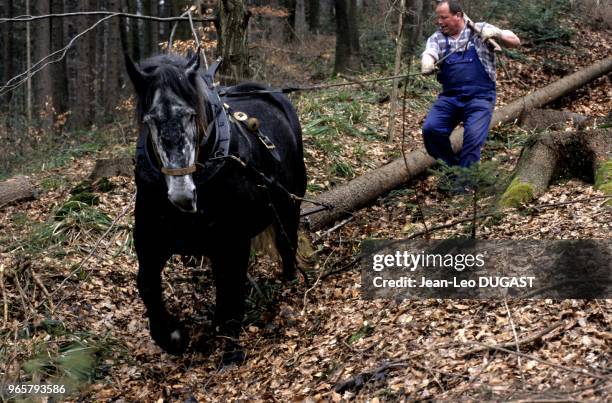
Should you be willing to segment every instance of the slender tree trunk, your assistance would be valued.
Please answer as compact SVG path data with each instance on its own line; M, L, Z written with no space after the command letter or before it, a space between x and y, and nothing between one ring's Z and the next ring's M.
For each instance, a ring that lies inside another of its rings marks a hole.
M27 124L29 127L32 123L32 79L28 78L26 82L26 112ZM32 65L31 57L32 53L31 48L31 29L30 22L26 22L26 69L29 71ZM30 0L25 1L26 14L30 14L31 9L30 6Z
M139 19L128 19L128 23L130 24L131 42L132 50L131 54L134 60L138 61L142 59L143 55L142 49L140 43L141 35L139 23ZM129 12L135 14L138 12L138 0L128 0Z
M283 0L282 3L287 10L288 14L287 20L287 24L285 27L285 38L288 42L292 42L297 38L296 33L295 27L296 15L296 0Z
M60 114L64 112L68 109L68 93L66 73L66 58L64 58L56 63L53 63L50 67L50 72L52 77L53 107L55 114ZM51 19L51 49L56 50L64 46L63 38L65 38L64 31L64 19ZM64 12L64 7L63 0L51 0L51 12L59 14Z
M307 15L307 20L309 28L312 33L318 33L319 28L320 8L320 4L319 0L308 0L307 7L308 8Z
M107 59L105 64L106 78L103 88L104 94L103 98L104 102L104 110L108 116L113 116L114 109L117 105L117 96L120 92L121 84L121 79L123 72L123 59L121 55L122 46L120 20L117 18L113 18L108 21L107 32L108 43L107 50ZM120 0L108 0L108 7L109 11L119 11L121 8Z
M159 31L159 23L154 21L143 21L145 29L141 32L145 34L144 49L143 56L147 57L158 53ZM154 16L158 16L159 8L158 0L143 1L143 14Z
M47 129L51 127L53 122L53 107L54 103L53 96L52 66L47 66L34 77L34 90L33 95L36 118L41 120L42 127ZM45 57L51 53L51 33L50 20L44 19L37 22L34 32L33 49L34 60L38 61ZM33 3L33 15L43 15L51 13L50 2L45 0L35 0Z
M13 26L12 21L1 25L3 38L3 63L4 67L3 82L5 83L13 77L13 42L11 39L11 34ZM10 104L13 93L12 91L8 91L3 97L2 102L2 112L5 116L9 116ZM5 15L10 19L13 15L13 0L6 0L5 5ZM10 119L6 119L7 125L7 131Z
M336 49L334 74L346 73L353 73L360 70L360 63L356 5L355 0L336 0L335 4L336 18Z
M306 17L305 4L305 0L296 0L296 6L295 19L294 26L296 35L299 40L302 41L304 40L304 35L306 31Z
M78 39L73 47L68 51L66 60L68 88L69 106L71 113L70 120L72 129L81 129L89 127L91 123L90 104L92 98L90 66L90 55L92 51L89 38L86 34ZM66 25L66 39L70 40L79 33L84 31L88 26L88 19L84 16L80 16L75 18L69 18L65 19ZM66 12L72 12L85 11L83 6L87 3L82 3L75 0L66 0Z
M396 48L394 74L395 76L399 75L401 68L402 49L404 40L404 23L406 8L406 0L401 0L400 7L400 11L398 27L398 33L396 39ZM393 86L390 101L390 105L387 140L390 142L394 140L395 125L398 93L399 89L399 79L395 79L393 82Z
M242 0L221 0L219 6L218 25L217 29L218 35L218 42L217 53L224 59L221 67L222 80L226 85L247 79L250 75L249 66L249 57L247 43L247 30L250 13Z
M409 0L407 4L410 11L407 15L407 22L406 42L407 48L410 53L414 53L416 49L420 46L423 33L423 23L422 12L424 5L422 0Z

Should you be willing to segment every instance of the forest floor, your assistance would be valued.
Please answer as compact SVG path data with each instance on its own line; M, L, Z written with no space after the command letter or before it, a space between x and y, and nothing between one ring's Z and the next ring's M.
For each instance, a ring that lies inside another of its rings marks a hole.
M0 209L0 305L2 314L0 366L5 382L65 384L73 391L65 400L108 401L331 400L479 400L605 400L612 386L610 370L612 300L492 300L414 299L399 301L362 299L359 266L346 266L358 254L360 240L404 238L423 229L465 218L470 214L462 196L448 197L436 191L436 178L424 176L380 198L335 231L307 234L315 242L314 285L307 290L302 282L288 287L277 280L278 266L271 258L257 254L249 270L263 291L264 297L251 290L248 313L241 339L248 358L242 366L220 367L219 340L212 340L209 354L194 352L177 358L160 350L150 338L143 306L135 286L137 266L131 238L134 186L132 178L111 178L104 188L96 187L90 203L70 203L71 191L81 183L99 157L129 154L130 146L121 146L72 159L65 167L50 169L30 177L42 191L37 199ZM432 79L417 78L410 84L405 119L399 118L394 143L385 142L388 102L381 102L390 84L306 94L294 98L303 125L310 194L317 194L398 157L402 148L407 152L423 146L419 129L438 88ZM478 226L478 239L609 239L612 211L591 184L572 179L558 182L525 209L505 213L501 218L483 220ZM612 53L608 33L576 28L572 49L550 54L526 47L521 58L505 59L506 70L498 69L498 107ZM169 263L164 275L165 297L172 311L188 321L193 333L210 321L214 296L207 262L175 258ZM604 117L612 110L612 85L609 74L547 107ZM482 156L499 161L501 170L511 170L529 133L511 124L493 130ZM476 342L495 346L532 337L519 345L522 355L490 348L471 354ZM431 237L441 239L469 235L469 223L435 231ZM269 62L291 69L284 55L268 54ZM329 57L313 39L310 45L314 57ZM320 36L319 45L330 39Z

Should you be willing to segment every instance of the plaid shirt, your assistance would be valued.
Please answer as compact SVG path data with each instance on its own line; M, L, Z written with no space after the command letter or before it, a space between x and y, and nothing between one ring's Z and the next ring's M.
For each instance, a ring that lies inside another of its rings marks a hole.
M481 40L479 36L474 35L474 42L479 59L492 81L495 82L496 78L496 62L494 52ZM427 54L432 56L437 61L444 56L446 48L446 36L439 30L428 38L425 50L422 54ZM467 42L472 34L472 30L467 25L456 40L449 36L449 52L453 51L458 47L465 47ZM478 28L482 29L486 26L492 26L489 24L482 22L475 24Z

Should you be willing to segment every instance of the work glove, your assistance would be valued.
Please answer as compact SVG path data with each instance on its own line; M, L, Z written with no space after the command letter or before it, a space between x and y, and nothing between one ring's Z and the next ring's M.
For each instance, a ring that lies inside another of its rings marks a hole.
M435 68L435 61L434 59L431 55L425 54L422 56L421 65L421 73L424 75L428 75L434 72Z
M492 38L500 38L502 34L502 30L494 26L486 26L482 28L480 35L483 41L485 41Z

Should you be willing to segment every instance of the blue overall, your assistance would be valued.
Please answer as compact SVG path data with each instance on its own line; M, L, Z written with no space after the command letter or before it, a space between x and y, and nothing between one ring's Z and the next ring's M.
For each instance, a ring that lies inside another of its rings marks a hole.
M441 159L450 166L456 166L467 167L479 161L481 149L487 137L496 97L495 83L489 76L478 57L472 36L469 40L467 50L455 52L445 60L438 75L438 79L444 88L426 118L423 128L424 143L429 154L436 159ZM451 148L450 135L453 130L462 121L464 125L464 133L463 146L459 155L455 154ZM450 52L448 36L446 42L445 57Z

